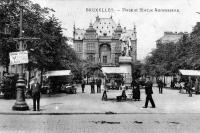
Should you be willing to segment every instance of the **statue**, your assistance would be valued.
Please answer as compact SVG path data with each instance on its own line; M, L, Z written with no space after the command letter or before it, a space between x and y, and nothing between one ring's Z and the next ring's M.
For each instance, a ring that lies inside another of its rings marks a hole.
M130 56L131 44L130 38L126 36L122 36L120 39L122 43L121 42L121 46L122 56Z

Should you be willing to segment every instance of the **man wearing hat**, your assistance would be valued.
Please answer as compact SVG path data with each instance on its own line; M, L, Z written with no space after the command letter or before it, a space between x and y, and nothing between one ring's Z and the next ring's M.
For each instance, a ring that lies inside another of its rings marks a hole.
M150 77L147 77L145 84L145 88L146 98L145 106L142 108L147 108L148 106L148 102L150 101L153 109L154 107L155 109L155 104L152 97L153 92L152 88L153 84L150 80Z
M33 111L36 111L36 102L37 104L37 111L41 110L40 109L40 89L41 87L39 83L38 82L37 78L34 78L33 81L34 82L31 86L32 93L33 103Z

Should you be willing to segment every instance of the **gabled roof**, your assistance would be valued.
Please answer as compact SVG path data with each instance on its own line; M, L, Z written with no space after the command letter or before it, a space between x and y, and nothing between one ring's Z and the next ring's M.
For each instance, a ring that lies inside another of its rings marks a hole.
M94 22L93 26L96 30L96 31L99 36L104 36L102 35L107 34L107 36L112 36L112 33L113 35L115 28L116 30L117 25L116 24L112 18L99 18Z

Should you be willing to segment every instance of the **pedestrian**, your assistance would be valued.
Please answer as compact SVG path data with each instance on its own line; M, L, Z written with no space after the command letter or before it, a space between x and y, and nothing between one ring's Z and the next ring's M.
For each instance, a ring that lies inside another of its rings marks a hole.
M199 94L199 80L200 79L196 78L195 83L195 93L198 94Z
M41 87L39 83L38 82L37 78L34 78L34 82L31 86L32 93L33 103L33 111L36 111L36 103L37 105L37 111L41 110L40 109L40 91Z
M175 85L175 83L173 79L171 82L171 88L173 89Z
M97 93L101 93L101 84L102 82L100 78L99 79L98 78L96 82L97 88Z
M186 89L189 95L189 97L192 97L192 81L190 76L189 79L186 83Z
M163 82L161 79L158 79L157 84L159 89L159 93L162 94L163 90L164 83Z
M107 99L107 95L108 87L107 82L105 82L104 89L102 97L102 101L106 101Z
M126 91L126 85L125 87L122 83L122 91L121 95L120 95L116 97L117 101L126 100L127 100Z
M153 92L152 88L153 84L151 80L150 82L150 77L147 77L145 84L145 88L146 98L145 106L143 106L143 108L147 108L148 106L148 102L150 101L153 109L154 107L155 109L155 104L152 97Z
M140 99L140 87L139 80L137 79L135 80L133 80L131 85L132 87L132 97L135 101L139 101Z
M95 93L95 82L93 78L90 84L91 86L91 93Z
M86 83L84 79L82 79L81 85L82 89L82 93L84 93L85 85Z

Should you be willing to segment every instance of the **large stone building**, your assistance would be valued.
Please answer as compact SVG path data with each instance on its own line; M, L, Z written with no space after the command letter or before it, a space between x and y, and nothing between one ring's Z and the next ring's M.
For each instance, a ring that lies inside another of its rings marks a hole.
M99 18L99 16L97 16L95 21L94 24L90 23L88 28L86 30L77 28L76 28L74 24L73 41L73 46L78 56L82 59L89 61L93 63L100 63L102 66L102 70L106 75L112 73L117 73L123 75L125 83L130 85L130 84L132 80L132 70L131 63L132 63L136 62L137 56L137 47L136 28L135 26L130 30L121 27L120 23L116 24L112 17L108 18Z
M174 43L174 44L178 42L183 36L185 34L189 34L186 32L183 33L183 32L176 33L178 32L164 32L164 35L156 41L156 46L158 47L162 45L170 43Z
M119 64L119 56L124 52L123 43L121 42L129 41L129 47L128 45L129 52L129 56L132 57L130 61L135 62L137 57L137 43L136 32L136 28L135 26L130 30L121 27L120 23L116 24L112 17L108 18L99 18L99 16L97 16L95 21L94 24L90 23L88 28L86 30L77 28L74 26L73 38L74 42L73 41L74 48L80 58L83 59L90 61L94 63L101 63L103 67L108 66L118 66Z

